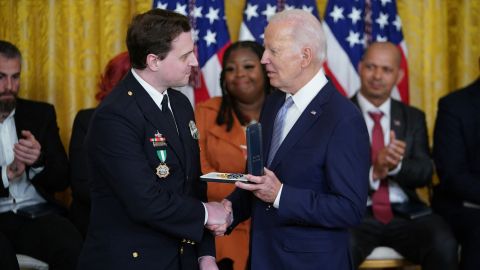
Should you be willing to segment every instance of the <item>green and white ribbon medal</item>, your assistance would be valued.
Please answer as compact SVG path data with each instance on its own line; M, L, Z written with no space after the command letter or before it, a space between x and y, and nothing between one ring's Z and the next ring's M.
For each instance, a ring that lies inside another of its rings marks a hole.
M157 167L156 169L156 173L159 178L166 178L169 174L169 168L165 163L167 157L167 153L166 149L161 149L163 150L157 150L156 152L158 157L160 161L160 163Z

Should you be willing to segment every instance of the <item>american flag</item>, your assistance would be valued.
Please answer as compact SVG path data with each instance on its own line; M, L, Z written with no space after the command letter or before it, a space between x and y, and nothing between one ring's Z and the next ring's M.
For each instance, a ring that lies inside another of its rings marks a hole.
M224 51L230 43L230 39L225 19L224 0L153 0L153 8L158 8L171 10L189 17L193 28L193 36L196 46L196 52L199 63L200 72L193 76L192 85L180 89L190 100L192 105L212 97L221 95L221 90L219 80L221 69L221 63Z
M314 16L318 18L318 12L317 5L315 0L246 0L243 16L243 21L241 25L239 39L242 40L251 40L256 41L261 44L263 44L264 30L268 23L268 20L275 14L285 9L287 10L296 8L311 12Z
M409 102L407 61L406 60L407 50L402 31L402 23L397 11L396 0L329 0L327 6L324 17L323 25L327 39L327 62L325 66L325 70L327 74L341 92L348 96L352 96L360 87L360 81L357 68L362 55L369 43L375 41L389 41L397 45L400 49L402 53L402 59L401 66L405 73L403 80L399 83L392 93L392 97L407 103Z

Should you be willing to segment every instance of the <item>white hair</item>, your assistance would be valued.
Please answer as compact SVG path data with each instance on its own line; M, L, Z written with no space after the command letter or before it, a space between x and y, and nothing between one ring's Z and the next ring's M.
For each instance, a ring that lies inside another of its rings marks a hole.
M291 25L292 37L298 49L300 49L305 46L311 47L317 59L322 63L326 57L326 38L321 24L319 20L309 12L298 9L293 9L291 10L285 10L272 16L269 23L283 22L288 21Z

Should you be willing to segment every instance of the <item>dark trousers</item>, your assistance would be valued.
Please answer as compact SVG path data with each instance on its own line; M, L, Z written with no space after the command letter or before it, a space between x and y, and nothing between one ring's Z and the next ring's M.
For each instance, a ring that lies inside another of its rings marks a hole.
M49 264L49 269L53 270L60 269L75 269L82 245L82 237L76 228L65 218L54 214L41 217L35 219L31 219L16 215L12 212L0 213L0 269L4 270L19 269L18 263L16 259L16 253L24 254L41 260Z
M435 210L444 217L446 221L450 224L461 247L460 262L460 269L465 270L476 270L480 269L480 209L468 208L463 206L461 202L450 202L446 200L437 200L434 195L433 205Z
M351 243L351 252L355 268L357 268L371 252L376 246L387 246L392 248L404 256L408 260L421 265L423 270L454 270L458 269L457 243L449 227L440 216L433 214L412 220L406 219L395 215L392 221L388 224L381 223L374 218L371 211L371 207L369 207L362 223L352 230Z

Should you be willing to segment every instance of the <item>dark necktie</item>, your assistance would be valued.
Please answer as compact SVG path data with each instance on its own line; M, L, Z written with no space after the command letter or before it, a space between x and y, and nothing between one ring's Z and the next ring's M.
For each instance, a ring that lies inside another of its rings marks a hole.
M389 198L388 179L380 179L380 185L377 191L374 192L372 196L372 208L374 216L376 219L385 224L389 223L393 217L393 215ZM380 121L384 114L380 112L368 112L374 123L372 131L372 137L371 154L372 164L374 164L377 158L379 151L384 148L384 136Z
M286 99L286 100L278 112L275 119L274 124L272 137L268 159L267 165L270 166L271 163L276 153L282 142L281 140L282 138L282 133L284 125L286 113L288 110L293 104L293 100L291 96Z
M162 112L167 121L170 126L174 127L178 135L178 129L172 112L168 106L169 100L168 96L166 93L163 97L161 104L162 106Z

